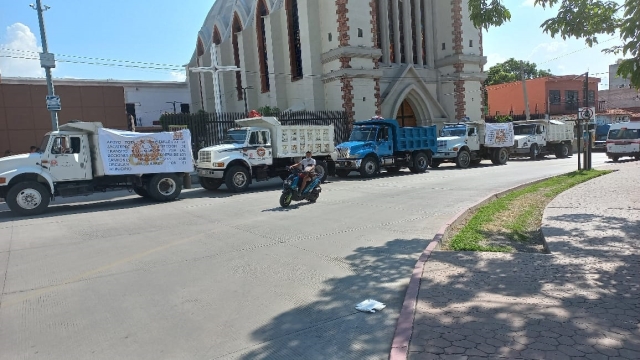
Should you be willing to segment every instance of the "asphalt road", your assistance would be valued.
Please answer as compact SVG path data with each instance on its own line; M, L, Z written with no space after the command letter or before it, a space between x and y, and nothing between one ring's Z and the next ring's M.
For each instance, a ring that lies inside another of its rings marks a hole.
M179 201L159 205L124 193L110 193L84 199L70 199L51 207L46 215L30 219L15 219L0 203L0 359L386 359L409 275L419 255L441 225L456 213L490 193L531 180L576 169L576 156L569 159L551 159L539 161L513 160L505 166L486 165L461 171L448 164L419 176L406 172L365 181L354 175L352 179L329 181L316 204L299 203L284 211L278 207L280 181L254 186L251 192L237 195L195 189L185 192ZM386 310L373 314L356 312L356 303L371 298L388 304ZM594 166L605 164L605 154L594 154Z

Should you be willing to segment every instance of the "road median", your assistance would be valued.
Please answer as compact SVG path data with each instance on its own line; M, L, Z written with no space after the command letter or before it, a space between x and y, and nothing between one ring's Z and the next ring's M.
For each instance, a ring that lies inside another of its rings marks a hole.
M547 251L541 229L542 218L545 207L559 194L579 184L597 177L608 174L610 170L591 170L587 171L577 171L543 180L509 192L478 207L467 216L466 220L454 225L449 237L442 242L441 250L460 251L511 252L523 252L538 253Z

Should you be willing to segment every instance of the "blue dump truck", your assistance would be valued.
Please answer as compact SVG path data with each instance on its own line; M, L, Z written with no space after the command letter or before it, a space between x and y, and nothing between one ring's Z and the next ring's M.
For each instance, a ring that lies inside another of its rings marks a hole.
M373 177L383 169L390 173L397 173L403 168L409 168L412 173L424 173L431 163L432 156L437 150L437 131L436 126L415 127L400 127L396 120L375 117L370 120L355 122L348 142L342 143L336 146L337 157L335 173L339 177L346 177L353 171L357 171L364 177Z

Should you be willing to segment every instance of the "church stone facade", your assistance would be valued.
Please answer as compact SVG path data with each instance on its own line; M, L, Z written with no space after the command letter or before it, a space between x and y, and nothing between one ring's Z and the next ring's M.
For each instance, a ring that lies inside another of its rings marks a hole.
M431 125L463 118L480 119L482 108L482 81L486 78L482 68L486 61L482 49L482 33L469 21L468 0L216 0L198 35L194 52L186 70L192 98L192 109L213 112L243 112L246 100L249 110L265 106L277 107L283 110L344 110L355 120L370 118L375 115L398 119L403 126ZM218 72L220 107L216 107L213 74L193 72L189 68L212 67L212 51L216 52L218 65L239 67L240 71Z

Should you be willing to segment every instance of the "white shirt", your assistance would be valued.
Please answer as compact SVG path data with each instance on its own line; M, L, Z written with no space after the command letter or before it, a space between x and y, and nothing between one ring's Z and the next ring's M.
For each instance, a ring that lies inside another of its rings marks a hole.
M309 166L315 166L316 164L316 160L312 158L307 158L305 157L301 162L302 167L305 168Z

